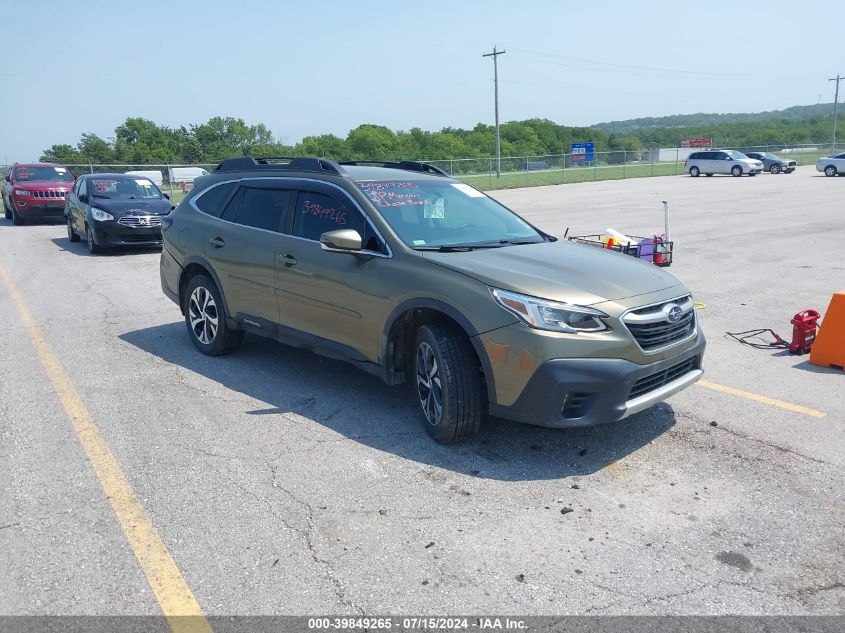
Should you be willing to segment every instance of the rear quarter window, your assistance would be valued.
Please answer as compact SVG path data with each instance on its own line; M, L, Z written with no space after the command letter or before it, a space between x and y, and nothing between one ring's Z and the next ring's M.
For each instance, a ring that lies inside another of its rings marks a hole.
M211 187L199 195L194 201L195 206L204 213L218 217L221 215L224 206L230 196L237 186L236 182L228 182Z

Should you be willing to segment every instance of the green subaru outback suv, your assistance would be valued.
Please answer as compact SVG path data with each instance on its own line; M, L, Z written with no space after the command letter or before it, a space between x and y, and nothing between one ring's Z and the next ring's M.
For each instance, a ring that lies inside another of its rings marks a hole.
M428 431L437 441L452 443L474 435L487 414L550 427L573 427L616 421L651 406L694 383L700 376L705 343L688 289L672 274L632 257L566 241L546 234L491 198L426 163L339 163L320 158L258 159L248 157L223 160L212 174L196 180L192 191L164 221L160 270L163 292L181 307L191 340L203 354L218 355L233 351L247 331L343 360L381 377L387 384L411 383Z

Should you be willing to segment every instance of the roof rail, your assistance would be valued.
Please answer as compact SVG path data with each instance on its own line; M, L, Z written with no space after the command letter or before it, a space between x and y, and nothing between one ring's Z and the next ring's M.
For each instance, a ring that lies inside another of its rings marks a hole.
M436 166L430 163L417 161L409 161L405 160L399 161L373 160L350 160L348 161L338 161L340 165L347 165L351 166L360 165L369 165L386 167L432 174L435 175L450 177L448 173Z
M342 176L347 174L338 163L325 158L309 157L295 157L279 156L257 157L244 156L235 158L225 159L218 164L214 171L225 172L248 171L265 169L272 170L307 171L316 172L327 172Z

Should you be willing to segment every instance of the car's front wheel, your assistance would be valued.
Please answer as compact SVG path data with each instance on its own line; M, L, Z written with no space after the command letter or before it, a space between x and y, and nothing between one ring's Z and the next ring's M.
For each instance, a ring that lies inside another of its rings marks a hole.
M189 281L183 297L185 320L192 342L204 354L215 356L225 354L235 350L241 342L244 334L243 330L234 330L228 326L221 296L216 284L206 275L197 275Z
M19 226L26 224L26 219L17 212L13 206L11 211L13 223L14 225Z
M449 324L431 324L421 326L416 333L414 349L415 392L424 418L426 431L438 442L449 443L457 442L471 437L477 433L485 412L485 407L481 371L477 357L465 333L457 327Z
M829 165L825 167L824 172L825 176L829 177L836 176L837 174L837 169L834 165Z
M88 249L91 254L96 254L100 253L102 249L96 242L93 229L88 225L86 223L86 242Z
M699 168L695 166L694 166L689 169L689 172L690 176L694 177L698 177L701 173Z
M74 242L79 242L80 238L73 228L72 223L70 216L67 216L67 229L68 237L69 241Z
M732 176L737 177L741 176L743 172L742 168L738 165L736 165L732 167L731 172Z
M3 203L4 213L4 218L8 220L12 219L12 214L10 210L6 204L4 199Z
M770 170L769 170L771 174L777 174L781 173L782 169L780 165L778 164L775 164L771 165Z

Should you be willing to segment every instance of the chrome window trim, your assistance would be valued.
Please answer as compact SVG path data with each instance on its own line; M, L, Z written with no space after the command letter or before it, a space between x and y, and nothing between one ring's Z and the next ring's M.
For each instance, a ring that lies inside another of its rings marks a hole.
M281 231L272 231L225 220L221 217L215 216L201 210L195 202L213 188L230 183L236 183L240 186L243 181L266 180L274 181L295 180L292 177L275 176L277 177L264 176L262 177L246 177L226 180L215 183L189 200L189 205L198 212L220 221L237 226L241 226L252 229L314 243L319 245L321 241L294 235ZM297 180L317 183L335 188L347 197L352 204L361 214L387 249L387 254L366 250L358 251L368 255L389 259L393 257L393 252L390 245L368 215L352 196L341 187L331 182L305 177L296 177Z
M688 293L675 298L659 301L644 305L630 308L621 314L619 319L629 334L643 353L648 355L660 353L694 339L698 333L698 323L693 300L691 294ZM642 347L632 332L628 329L627 324L624 319L629 313L651 307L674 302L680 304L687 299L693 303L692 313L693 327L690 335L684 338L659 347L647 350Z

